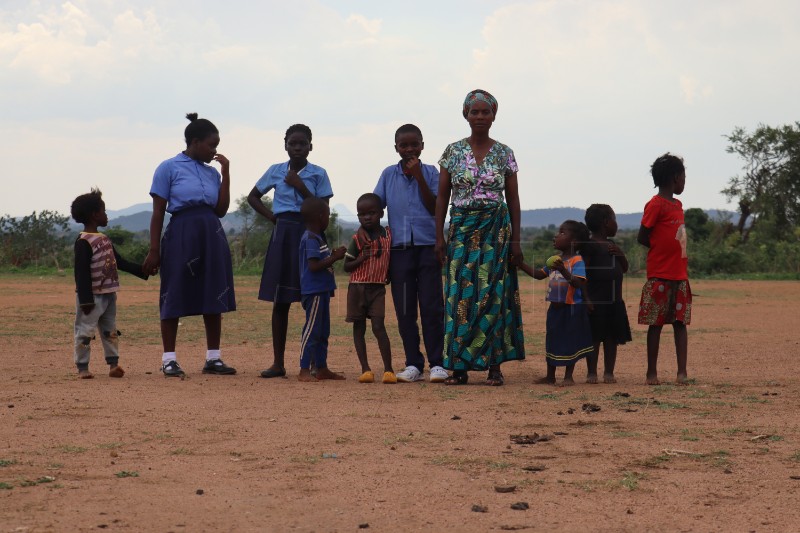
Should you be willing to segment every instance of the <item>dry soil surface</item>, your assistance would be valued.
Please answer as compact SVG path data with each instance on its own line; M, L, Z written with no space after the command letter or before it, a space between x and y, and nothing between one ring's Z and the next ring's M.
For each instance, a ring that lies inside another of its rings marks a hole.
M544 374L543 342L544 322L543 285L525 279L523 290L527 361L505 365L506 385L495 389L482 385L482 375L471 373L469 385L453 387L425 382L391 385L356 383L359 372L341 298L334 300L330 367L347 375L346 382L298 383L294 367L286 379L261 380L258 373L271 362L270 305L256 300L257 277L237 277L238 311L224 316L223 358L240 372L235 376L209 376L200 374L205 349L201 320L184 318L179 335L179 360L190 375L186 380L163 378L159 371L161 353L157 314L157 284L124 277L118 316L124 379L108 378L98 342L92 360L93 380L77 380L72 360L73 283L69 277L0 276L0 334L4 340L0 394L0 532L79 531L447 531L791 531L800 529L799 335L800 282L697 281L693 322L689 330L689 386L672 385L676 367L671 334L663 332L659 386L644 386L644 327L634 325L634 341L620 348L616 384L584 385L585 363L576 367L577 386L566 388L532 384ZM288 358L295 367L302 315L293 308ZM626 302L634 323L641 280L626 281ZM402 351L388 301L396 369L403 367ZM368 339L374 370L381 370L375 341Z

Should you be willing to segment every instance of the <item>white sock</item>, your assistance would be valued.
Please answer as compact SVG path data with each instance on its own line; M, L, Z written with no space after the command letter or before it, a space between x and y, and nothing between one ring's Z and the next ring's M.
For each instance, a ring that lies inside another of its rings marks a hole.
M176 359L176 352L164 352L162 356L162 365L164 365L171 361L175 361Z
M206 360L208 361L221 359L220 349L213 350L209 349L208 351L207 349Z

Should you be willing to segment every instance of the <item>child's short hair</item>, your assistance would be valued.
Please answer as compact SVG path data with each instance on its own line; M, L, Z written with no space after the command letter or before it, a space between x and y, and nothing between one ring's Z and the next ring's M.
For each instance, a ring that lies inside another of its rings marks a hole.
M573 220L566 220L562 225L569 231L572 236L575 243L575 249L579 251L581 249L581 245L589 241L590 236L588 227L584 223Z
M303 124L292 124L286 131L284 139L285 142L288 141L289 136L295 133L300 133L304 134L307 138L309 143L313 142L312 141L312 134L311 129L307 126Z
M423 138L420 128L413 124L404 124L397 129L395 135L395 143L399 136L406 133L414 133L419 136L419 138L422 142Z
M587 209L584 217L586 225L591 232L596 232L600 231L605 221L613 218L615 214L612 208L606 204L592 204Z
M79 196L72 202L70 211L72 217L77 223L84 224L88 223L92 215L104 209L104 203L102 199L102 192L96 188L92 188L90 193L84 194Z
M202 140L210 135L219 134L219 131L213 123L206 119L199 119L197 113L187 113L186 118L191 122L185 129L184 135L187 148L194 139Z
M328 204L323 200L317 197L309 196L303 202L301 206L301 215L305 223L311 221L317 216L329 209Z
M357 201L357 204L367 200L374 201L380 208L382 205L382 201L380 196L374 193L365 193L360 196Z
M651 173L655 186L658 187L666 185L677 176L685 172L684 159L668 152L657 158L651 166Z

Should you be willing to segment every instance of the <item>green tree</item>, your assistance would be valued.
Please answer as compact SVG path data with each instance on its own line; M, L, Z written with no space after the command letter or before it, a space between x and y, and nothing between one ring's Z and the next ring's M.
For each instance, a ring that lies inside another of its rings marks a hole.
M800 218L800 121L793 124L776 127L760 125L751 133L738 126L726 139L730 142L726 152L735 154L744 160L743 173L730 179L728 188L722 191L730 201L736 200L741 214L736 228L742 241L746 242L754 228L763 222L768 224L773 233L772 237L779 239L791 238Z
M52 211L44 210L37 214L35 211L30 215L23 217L14 217L6 216L0 217L0 256L3 264L17 267L36 266L52 261L56 268L61 269L61 264L67 260L68 254L68 222L69 218Z
M697 241L704 241L709 237L711 230L709 223L709 217L701 208L691 208L686 210L684 216L686 228L690 238Z

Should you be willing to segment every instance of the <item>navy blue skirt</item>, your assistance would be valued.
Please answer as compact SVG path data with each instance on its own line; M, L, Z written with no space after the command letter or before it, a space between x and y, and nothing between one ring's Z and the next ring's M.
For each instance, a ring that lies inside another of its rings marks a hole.
M548 309L546 320L546 356L547 364L553 366L564 366L571 365L590 354L593 350L593 342L587 307L583 304L567 305L569 304L557 305L551 304Z
M258 297L261 300L279 303L288 303L299 302L301 298L300 284L299 251L300 243L305 227L300 214L295 212L286 212L277 215L277 221L267 249Z
M185 316L225 313L236 309L231 257L228 241L219 219L209 205L184 209L173 214L161 241L160 294L160 319L170 319Z

